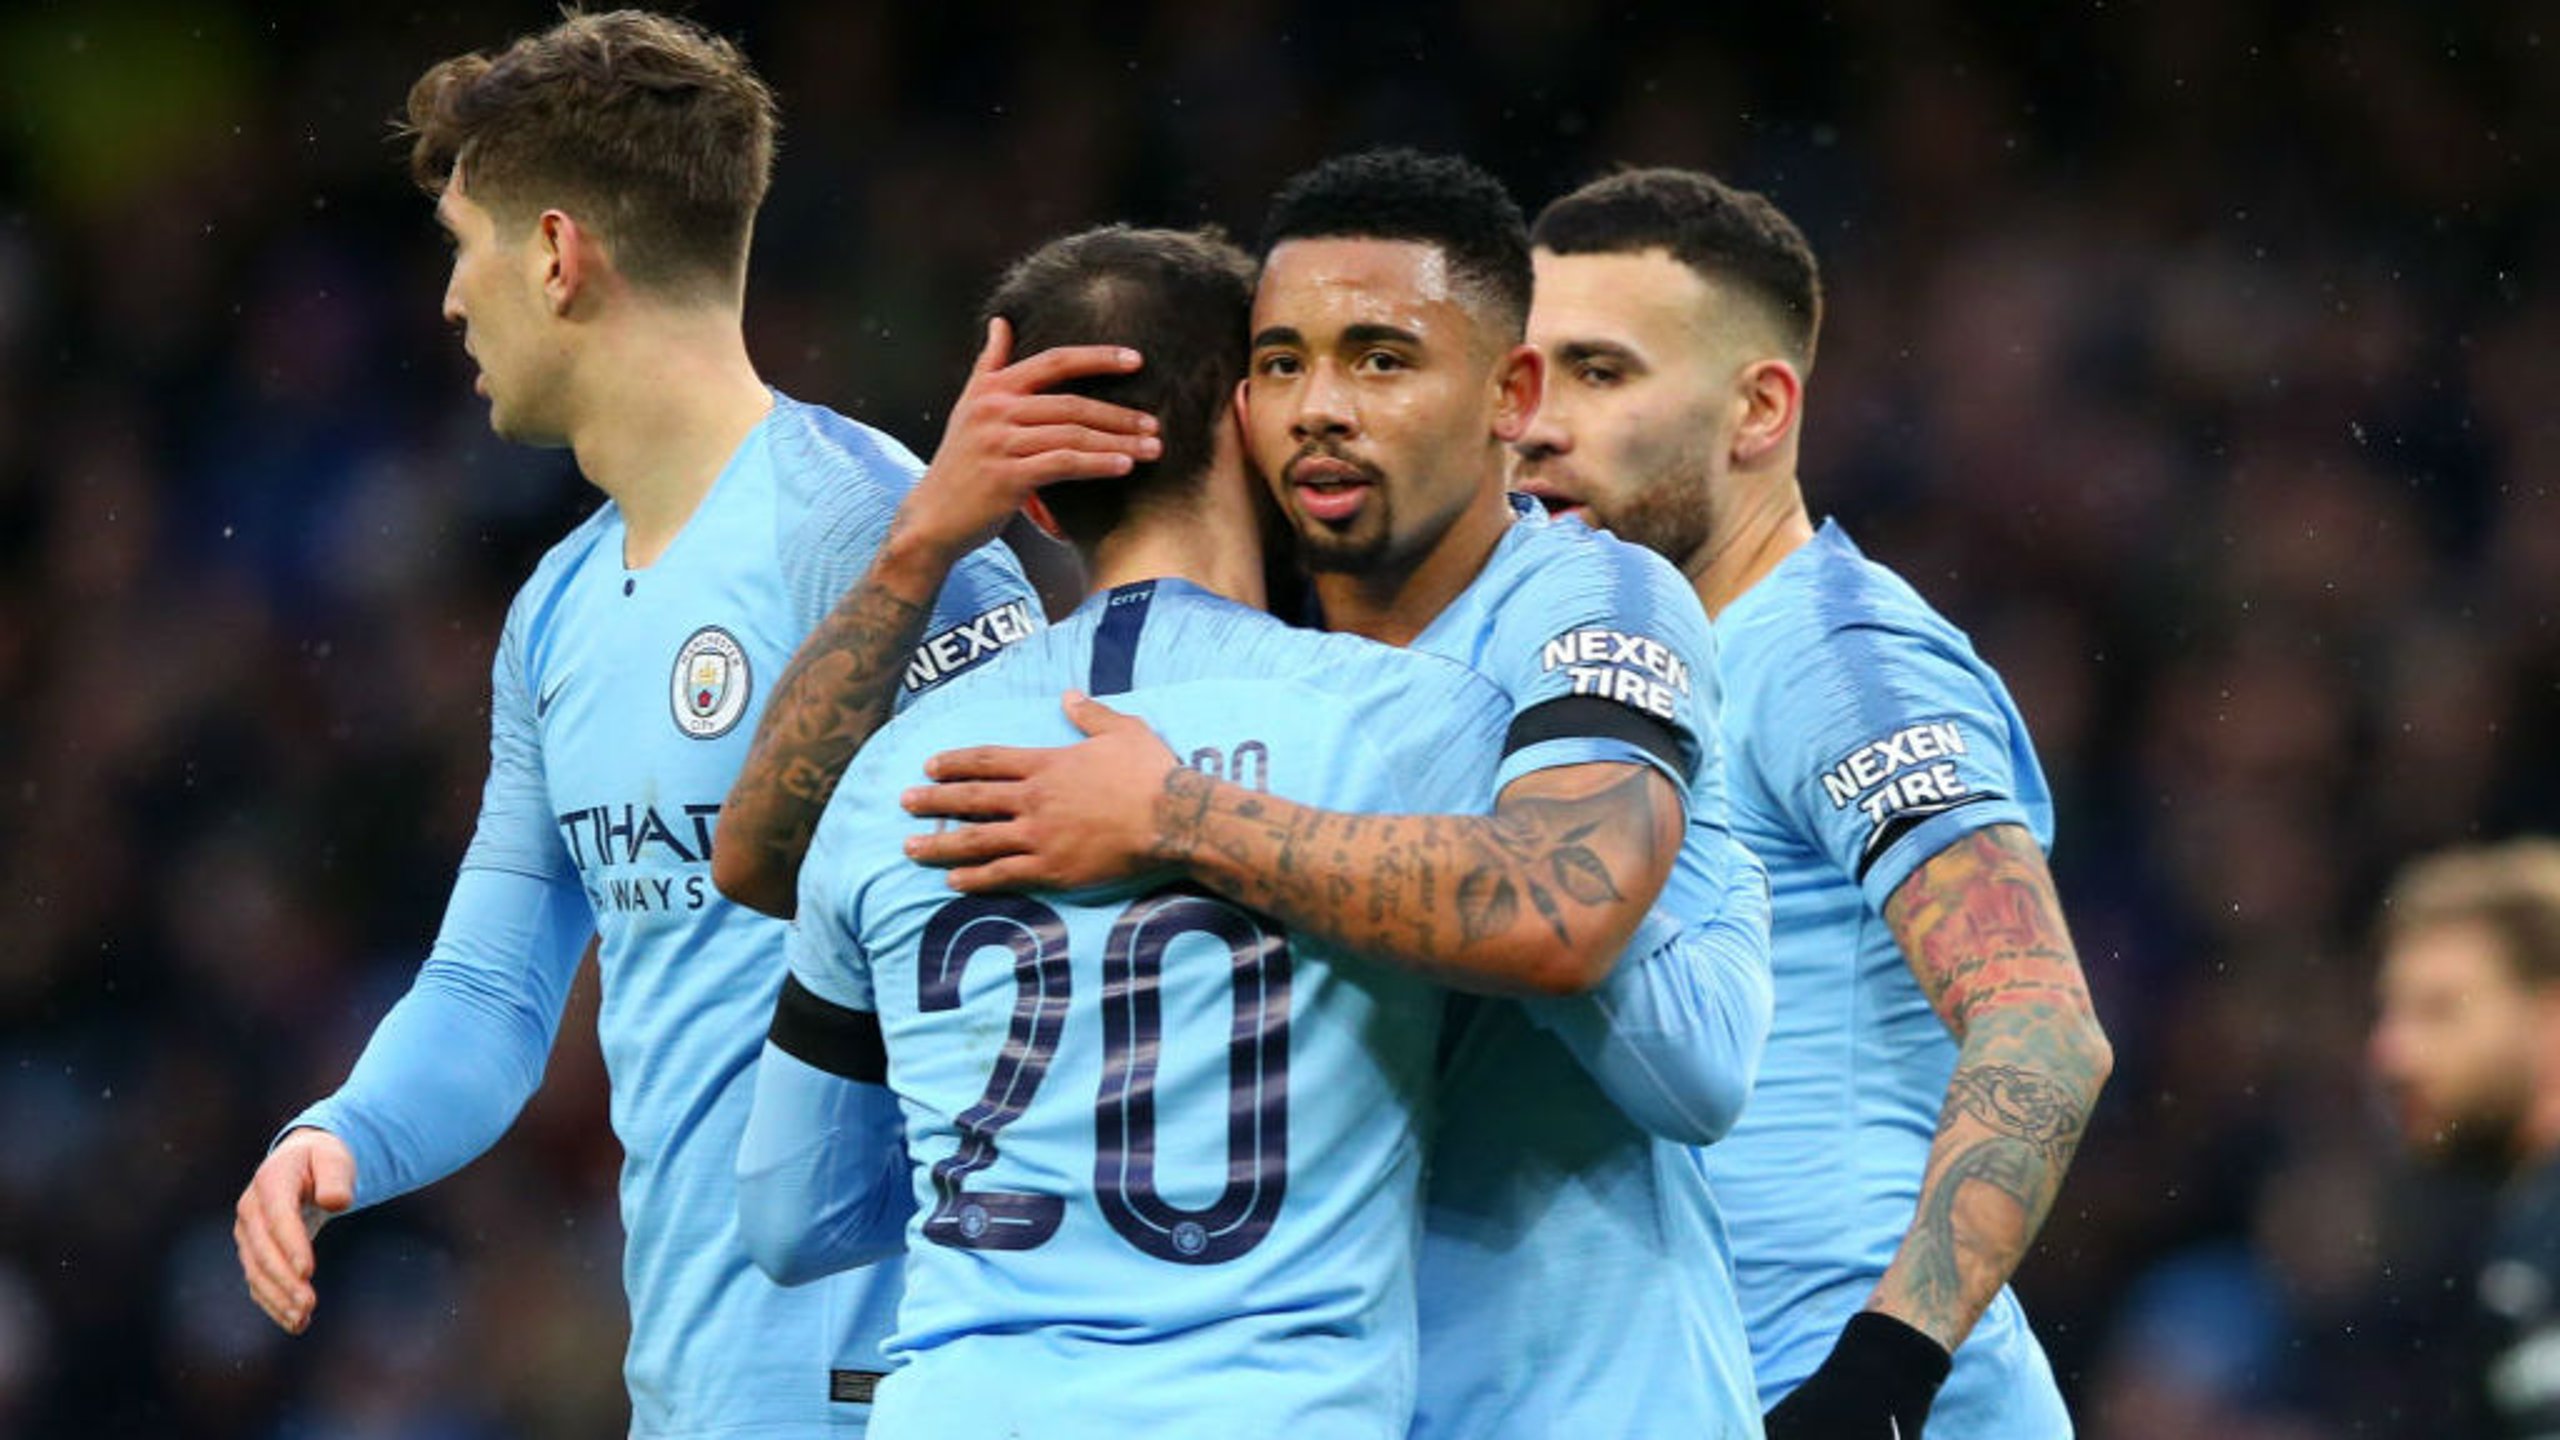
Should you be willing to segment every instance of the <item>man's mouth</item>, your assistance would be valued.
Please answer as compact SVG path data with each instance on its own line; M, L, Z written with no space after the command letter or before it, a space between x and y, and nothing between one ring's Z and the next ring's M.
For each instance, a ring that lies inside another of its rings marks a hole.
M1340 523L1354 517L1366 503L1368 492L1376 486L1380 478L1371 467L1345 457L1318 453L1302 456L1292 461L1283 474L1296 496L1299 508L1312 518L1325 523Z

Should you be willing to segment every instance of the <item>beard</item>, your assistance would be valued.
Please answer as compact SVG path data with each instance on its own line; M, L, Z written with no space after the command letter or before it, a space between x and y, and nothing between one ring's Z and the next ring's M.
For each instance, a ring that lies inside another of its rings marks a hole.
M1715 533L1713 508L1706 483L1693 477L1665 474L1632 489L1626 500L1608 502L1605 513L1595 506L1593 514L1609 532L1621 540L1654 552L1685 571L1693 559L1708 552Z
M1295 532L1298 563L1309 573L1368 573L1380 569L1391 559L1394 542L1393 507L1384 473L1374 465L1320 444L1302 447L1281 472L1292 496L1296 493L1293 476L1302 460L1323 457L1354 467L1367 488L1367 497L1357 512L1346 521L1338 523L1317 519L1284 502L1281 507Z

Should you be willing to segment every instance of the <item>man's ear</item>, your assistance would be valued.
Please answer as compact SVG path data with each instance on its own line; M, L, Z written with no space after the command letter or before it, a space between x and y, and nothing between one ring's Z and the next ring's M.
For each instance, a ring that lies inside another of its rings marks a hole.
M596 247L597 237L583 228L576 219L560 209L545 210L537 220L534 244L529 247L547 305L555 316L567 316L594 278L601 256Z
M1736 396L1742 414L1734 432L1730 461L1737 468L1746 468L1763 460L1793 437L1802 419L1803 381L1795 366L1784 359L1766 358L1747 363L1737 377Z
M1497 366L1494 378L1497 389L1493 435L1506 446L1517 442L1531 427L1543 398L1546 376L1546 357L1536 348L1525 343L1512 346Z

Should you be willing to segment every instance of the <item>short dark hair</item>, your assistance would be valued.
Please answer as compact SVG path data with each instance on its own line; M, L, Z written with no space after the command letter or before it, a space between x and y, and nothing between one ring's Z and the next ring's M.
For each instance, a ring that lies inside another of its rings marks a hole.
M439 193L458 166L473 201L514 222L555 204L600 230L621 273L641 287L682 292L713 282L732 288L742 282L753 221L769 183L779 118L773 95L736 47L688 19L633 10L571 15L546 32L522 37L497 54L467 54L440 61L414 82L406 107L413 179L431 194Z
M1218 431L1245 367L1254 281L1252 259L1216 230L1180 231L1112 225L1053 240L1011 266L988 300L983 315L1004 318L1013 329L1015 360L1062 345L1119 344L1138 350L1145 359L1139 371L1086 378L1059 388L1150 413L1159 421L1160 457L1115 480L1077 480L1044 487L1041 498L1073 544L1086 552L1138 508L1188 498L1213 459Z
M1460 156L1428 156L1407 148L1369 150L1330 159L1288 181L1270 203L1259 244L1262 257L1291 239L1358 238L1417 242L1437 247L1448 261L1453 277L1488 301L1510 339L1524 333L1532 286L1527 227L1521 210L1498 179Z
M1706 279L1735 285L1767 310L1797 366L1811 370L1824 307L1817 260L1800 229L1769 198L1695 171L1667 168L1625 169L1592 182L1550 203L1532 228L1533 245L1559 255L1638 253L1659 247Z
M2560 982L2560 842L2527 836L2495 844L2444 851L2413 862L2394 881L2387 895L2381 930L2385 945L2397 945L2419 932L2466 924L2479 925L2495 935L2516 978L2529 988Z

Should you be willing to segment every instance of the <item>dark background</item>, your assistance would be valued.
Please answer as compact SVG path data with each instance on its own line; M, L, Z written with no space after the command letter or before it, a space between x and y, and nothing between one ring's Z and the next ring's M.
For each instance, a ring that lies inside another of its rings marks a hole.
M1002 261L1055 232L1111 219L1252 229L1273 186L1326 153L1384 139L1465 151L1506 178L1529 209L1616 161L1697 164L1771 193L1811 234L1833 296L1804 452L1807 495L1968 629L2017 691L2060 797L2058 868L2119 1070L2021 1289L2090 1437L2442 1436L2446 1327L2468 1285L2447 1259L2478 1219L2475 1187L2410 1175L2393 1154L2360 1070L2377 885L2420 847L2560 823L2560 452L2553 14L2525 4L1905 4L1641 8L1532 0L884 6L805 3L694 7L745 44L784 97L786 144L757 248L748 324L767 377L931 449L976 337L966 317ZM596 501L563 456L496 444L437 308L445 258L385 123L425 64L551 22L539 3L256 9L109 0L8 6L0 33L0 1434L462 1438L620 1433L618 1222L588 979L541 1098L499 1150L448 1183L329 1232L313 1333L285 1340L246 1301L231 1254L229 1208L274 1125L336 1081L432 936L484 774L486 670L506 599L542 549Z

